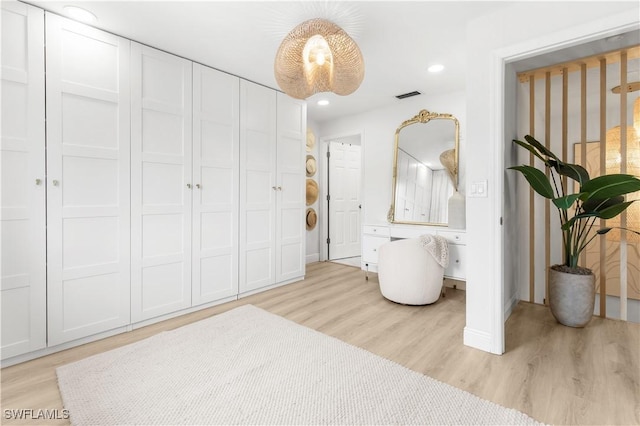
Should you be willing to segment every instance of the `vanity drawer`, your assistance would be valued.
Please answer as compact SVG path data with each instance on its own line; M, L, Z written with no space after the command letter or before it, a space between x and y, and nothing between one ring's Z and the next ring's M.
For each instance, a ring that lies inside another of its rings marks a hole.
M363 234L368 235L377 235L387 237L388 240L389 234L389 228L385 226L365 225L363 227Z
M437 235L439 235L447 239L447 241L451 244L466 244L466 233L462 232L450 231L437 231Z
M448 248L449 248L449 264L444 273L445 277L450 278L461 280L466 280L466 268L465 257L466 247L462 245L450 244Z
M390 241L388 237L381 236L363 235L362 254L362 259L364 263L369 263L378 264L378 249L381 245Z

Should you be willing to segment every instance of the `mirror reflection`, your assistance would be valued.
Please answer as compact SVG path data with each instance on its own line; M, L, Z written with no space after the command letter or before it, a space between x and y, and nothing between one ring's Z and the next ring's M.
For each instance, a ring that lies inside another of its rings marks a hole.
M458 178L458 145L459 125L457 119L450 114L433 113L422 109L418 115L402 123L396 131L395 142L393 189L392 205L389 214L389 221L393 223L404 223L438 225L448 225L448 200L457 189Z

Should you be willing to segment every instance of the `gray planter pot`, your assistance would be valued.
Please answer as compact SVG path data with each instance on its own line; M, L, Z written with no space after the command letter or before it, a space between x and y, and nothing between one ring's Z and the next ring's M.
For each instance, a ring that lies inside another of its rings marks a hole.
M593 314L595 299L595 276L592 272L590 275L584 275L572 274L554 270L555 269L549 268L549 301L551 312L558 322L564 325L572 327L585 327L591 319Z

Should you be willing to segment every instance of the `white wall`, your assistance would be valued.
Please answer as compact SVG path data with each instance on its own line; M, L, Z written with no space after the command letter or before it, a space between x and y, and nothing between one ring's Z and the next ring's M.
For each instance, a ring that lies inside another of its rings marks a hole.
M320 199L320 197L315 203L308 207L315 209L318 219L316 226L313 230L306 230L306 263L318 262L320 258L320 242L319 244L322 217ZM307 120L307 127L312 131L315 136L316 143L312 150L307 152L308 155L313 155L316 160L317 168L316 174L310 178L315 180L320 187L322 185L321 168L322 161L319 158L319 147L320 143L319 132L319 125L311 120Z
M391 202L394 135L397 128L402 122L413 117L422 109L440 113L451 113L460 120L461 135L460 148L461 174L460 178L461 186L460 190L464 193L464 138L466 123L465 94L463 90L453 93L428 97L421 95L403 100L398 100L396 104L392 107L383 108L359 114L343 117L337 120L320 123L320 139L353 134L362 133L363 171L363 215L362 224L387 224L387 215Z
M466 323L464 338L465 344L496 353L504 352L504 308L518 287L511 282L505 282L503 292L503 278L512 279L516 265L510 251L512 246L504 245L500 220L501 215L512 212L513 182L503 169L512 159L511 140L517 136L515 124L515 77L503 74L505 61L516 60L613 34L638 25L639 5L634 2L518 2L503 10L476 19L467 27L467 62L470 66L466 84L467 116L466 170L467 183L488 180L488 198L467 198L467 233L468 267ZM507 237L512 234L514 217L510 215L504 217Z

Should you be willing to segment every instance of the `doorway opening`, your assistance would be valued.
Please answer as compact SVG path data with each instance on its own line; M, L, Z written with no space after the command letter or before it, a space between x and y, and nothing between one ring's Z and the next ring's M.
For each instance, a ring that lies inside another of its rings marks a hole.
M361 136L359 134L342 137L326 139L326 186L327 190L324 200L326 215L326 260L358 267L361 267L361 213L362 209L361 190Z

